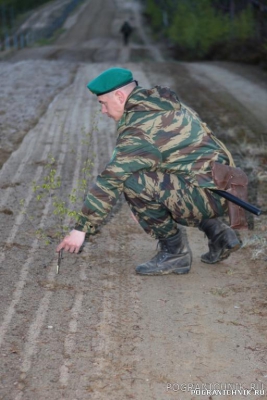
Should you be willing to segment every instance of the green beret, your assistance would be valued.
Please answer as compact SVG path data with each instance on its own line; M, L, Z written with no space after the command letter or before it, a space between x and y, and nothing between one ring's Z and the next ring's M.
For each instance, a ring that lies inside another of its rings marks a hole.
M134 81L133 76L131 71L126 69L113 67L107 70L102 73L97 77L88 83L87 88L94 94L98 96L108 93L126 85Z

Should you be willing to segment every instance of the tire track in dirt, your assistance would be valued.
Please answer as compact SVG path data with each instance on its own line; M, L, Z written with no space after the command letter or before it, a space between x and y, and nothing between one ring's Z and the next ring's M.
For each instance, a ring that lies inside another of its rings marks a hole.
M76 293L74 304L73 308L71 310L71 314L72 318L69 323L69 329L66 335L64 342L64 354L69 358L71 357L76 345L75 339L75 335L77 332L78 320L83 301L83 293ZM69 361L67 357L63 364L60 368L60 372L59 381L60 385L67 386L69 378L69 369L68 367Z
M79 322L79 317L83 304L83 293L76 292L74 301L74 305L71 311L72 318L69 324L69 331L65 339L64 344L64 348L65 360L63 364L60 368L60 374L59 381L62 387L67 388L69 380L69 358L75 350L76 343L74 337L77 331L77 327ZM99 147L98 142L100 138L100 135L97 135L99 129L101 130L100 126L96 131L92 132L92 145L94 157L94 164L92 172L92 177L95 178L99 171ZM105 139L107 140L108 156L111 156L113 148L114 142L113 145L110 137L110 133L105 134ZM90 121L88 117L84 118L85 131L88 132L90 129ZM81 282L86 274L85 264L84 264L81 270L80 275ZM78 180L78 174L80 170L80 165L74 177L73 186ZM91 106L91 119L94 119L95 107ZM106 310L106 299L104 295L103 302L103 309ZM101 342L101 332L99 332L99 342ZM83 113L84 117L87 113Z
M58 172L59 174L62 167L63 158L65 158L67 146L61 139L65 126L69 125L74 115L77 121L77 113L82 100L74 107L73 113L69 113L68 109L72 107L72 98L71 95L67 103L64 100L64 93L62 99L58 98L58 103L61 107L68 104L67 112L66 112L62 120L62 126L58 123L56 114L54 126L50 123L45 127L50 129L49 134L56 139L48 145L45 143L42 158L46 159L52 146L56 149L61 146L63 150L59 155L59 165ZM35 239L30 250L28 258L26 262L22 267L19 279L16 285L16 289L13 294L13 299L3 319L3 323L1 327L1 345L15 311L15 308L24 293L23 290L25 286L30 266L34 264L34 255L38 247L38 240ZM30 358L34 351L34 344L46 313L50 298L52 292L47 292L45 296L42 300L39 309L40 311L33 323L29 331L29 335L28 348L26 347L24 359L22 366L23 374L30 368ZM10 241L14 238L22 222L22 217L19 215L9 240ZM43 215L40 222L40 226L42 226L48 215L51 202L51 198L46 204ZM43 167L38 167L35 179L39 179L44 169ZM75 81L77 86L75 89L79 92L79 88L82 88L81 82L82 72L79 79ZM27 162L34 154L34 147L31 147L28 152L27 157ZM25 205L28 206L33 195L31 190ZM54 115L55 109L50 107L50 114ZM73 178L77 180L77 172ZM43 133L47 135L44 127ZM54 277L54 271L51 276ZM12 164L12 160L10 160L11 166ZM21 168L20 174L23 172ZM36 130L38 133L38 126ZM15 177L18 178L19 174Z
M33 263L34 254L38 248L38 239L35 239L29 254L29 257L21 271L21 277L18 282L14 293L12 302L9 309L3 318L3 323L0 329L0 347L13 315L16 304L19 302L26 279L28 274L29 268ZM55 137L55 142L52 144L46 145L42 154L41 159L47 160L48 155L51 150L52 146L56 146L60 144L60 134L55 134L58 126L59 126L57 117L50 121L48 120L48 125L43 127L43 134L46 135L48 131L51 138ZM23 223L25 218L23 212L20 212L16 219L6 242L6 243L11 245L19 229ZM27 148L28 151L20 164L25 166L35 151L36 144L33 140L30 147ZM25 198L24 206L26 213L31 201L34 197L34 192L30 188L28 196ZM48 216L51 203L51 198L46 205L42 219L39 226L42 228L44 222ZM44 167L38 166L35 174L33 177L33 181L39 182L44 171ZM13 182L17 182L24 171L22 167L16 175ZM61 130L62 133L66 124L67 125L69 121L67 120L68 114L64 114L66 118L63 122L63 127ZM5 197L5 201L8 202L8 198L11 194L12 189L9 190ZM1 253L1 263L3 263L5 258L5 253ZM50 107L50 115L54 115L53 104L51 109ZM18 154L13 154L16 159ZM38 133L38 127L34 130ZM80 82L78 82L78 87L80 86ZM61 102L59 97L57 101ZM76 110L78 110L78 106L77 104ZM12 163L12 158L9 163Z
M34 319L29 329L27 341L25 345L24 355L22 363L21 372L24 381L27 377L27 373L31 367L31 358L35 352L38 338L45 319L47 315L50 303L53 293L52 291L47 291L42 299L41 298L40 304ZM76 188L81 166L81 158L82 142L77 142L81 144L77 147L77 154L75 170L73 175L72 188ZM62 170L67 153L67 144L61 142L62 151L59 155L58 162L57 174L60 175ZM80 95L80 101L76 105L73 112L69 114L70 119L66 125L70 122L78 120L78 111L81 106L82 99ZM43 228L43 223L47 216L51 207L51 201L46 202L46 208L39 227ZM47 276L47 282L54 282L56 274L55 269L52 269ZM74 309L72 311L75 313L79 312L78 303L81 307L81 300L79 295L78 298L78 302L76 298ZM24 396L22 390L14 399L19 400ZM76 79L76 83L78 87L82 87L80 80ZM75 320L71 319L70 326L72 328ZM66 350L69 350L68 341ZM81 78L82 74L81 72L79 78ZM66 380L66 375L63 379ZM75 133L75 130L71 131Z
M38 247L38 239L35 239L33 243L32 247L29 253L29 257L24 265L21 270L20 278L16 285L16 289L13 295L12 302L8 310L3 318L3 322L0 329L0 347L2 344L3 338L7 330L13 316L16 304L18 304L21 297L22 293L29 270L29 268L33 263L34 254ZM18 231L20 227L23 223L25 218L23 213L21 212L18 216L15 221L12 229L7 239L6 243L11 244L16 236ZM25 200L24 205L26 211L29 206L30 202L34 197L34 192L30 189L28 195ZM33 177L33 181L39 182L40 179L43 172L44 167L38 167L34 176ZM51 145L46 146L42 156L43 159L47 159L48 154L51 149ZM16 175L15 174L14 182L18 181L24 170L22 167ZM8 188L10 189L6 196L6 202L8 201L9 195L11 195L12 189ZM46 219L49 211L49 206L44 213L44 219ZM3 263L5 258L5 253L2 253L1 258L1 263ZM50 132L54 132L53 126L49 126ZM30 148L31 153L33 153L35 146ZM26 165L27 160L22 161L22 165ZM31 154L27 154L27 159L29 160ZM54 136L58 139L60 137ZM55 121L54 121L56 126L56 119Z

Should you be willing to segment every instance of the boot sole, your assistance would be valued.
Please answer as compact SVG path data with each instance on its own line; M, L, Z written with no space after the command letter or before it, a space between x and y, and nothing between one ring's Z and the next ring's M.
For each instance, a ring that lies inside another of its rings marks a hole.
M227 247L223 249L221 254L216 261L210 262L209 260L201 258L201 261L208 264L214 264L226 259L230 256L230 254L240 249L242 243L238 242L234 244L230 247Z
M179 275L181 274L185 274L189 273L190 269L190 267L186 267L178 269L177 269L172 272Z
M145 272L139 272L137 271L135 272L139 275L150 276L160 276L170 274L172 273L177 274L186 274L190 271L190 267L182 267L184 268L179 268L174 270L168 271L169 270L163 271Z
M221 256L220 255L220 260L222 260L229 257L231 253L232 253L240 249L241 245L242 244L238 243L232 247L229 249L230 248L225 249Z

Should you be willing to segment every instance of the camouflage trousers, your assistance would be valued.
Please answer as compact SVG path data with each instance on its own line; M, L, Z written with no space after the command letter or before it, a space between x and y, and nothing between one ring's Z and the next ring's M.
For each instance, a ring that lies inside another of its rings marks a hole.
M177 223L181 225L197 227L202 220L217 217L224 215L227 209L226 200L207 189L192 185L185 177L171 174L166 174L159 172L140 172L132 174L126 181L124 185L124 192L125 198L131 210L141 226L146 232L156 239L163 238L167 238L177 233Z

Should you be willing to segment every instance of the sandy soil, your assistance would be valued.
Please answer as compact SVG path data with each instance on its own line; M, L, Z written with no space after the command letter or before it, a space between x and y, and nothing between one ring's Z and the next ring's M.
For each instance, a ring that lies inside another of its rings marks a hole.
M105 400L222 399L267 398L266 345L266 213L258 218L250 218L251 231L239 233L245 243L261 243L261 248L246 246L216 266L201 264L200 255L207 249L207 240L198 230L187 229L194 257L191 273L184 276L140 277L135 274L135 266L153 256L157 246L132 219L125 203L122 199L100 232L89 240L80 256L64 254L60 274L56 274L55 235L60 229L60 221L53 213L53 199L56 195L65 199L83 176L84 162L89 158L93 163L89 185L111 156L116 137L116 125L100 115L97 101L86 89L87 82L108 67L116 65L130 68L141 85L147 87L157 84L168 85L174 88L182 99L198 111L203 118L232 151L236 160L248 173L251 181L250 200L266 211L266 116L263 109L266 104L266 75L255 68L225 63L181 63L170 60L165 48L151 41L147 27L142 24L139 4L134 1L87 0L65 23L66 30L53 45L28 49L12 54L0 64L1 100L1 147L5 153L0 174L1 261L0 354L0 400L78 400L82 399ZM53 167L61 178L61 187L38 203L31 182L41 183L47 175L50 157L56 158ZM123 46L118 27L128 18L136 28L128 47ZM36 229L42 229L52 241L49 246L37 238ZM209 389L213 392L195 393L192 389ZM224 388L240 390L235 395L231 392L222 392ZM243 390L256 388L248 394Z

